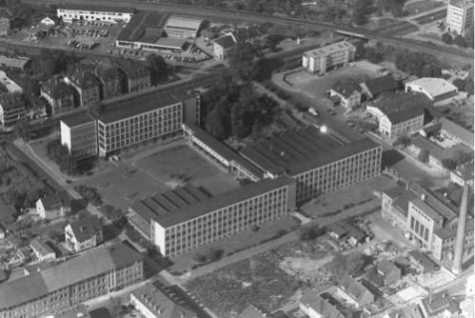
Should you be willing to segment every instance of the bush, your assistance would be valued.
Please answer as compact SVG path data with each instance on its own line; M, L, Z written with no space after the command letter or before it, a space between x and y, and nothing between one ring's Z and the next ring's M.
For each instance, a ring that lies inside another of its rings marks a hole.
M300 230L299 235L299 239L302 241L307 241L312 240L318 237L323 235L326 231L324 229L319 227L319 226L315 224L313 225L309 225L303 226Z
M78 165L76 159L70 155L67 147L61 144L60 140L53 140L47 144L47 154L50 160L51 160L58 164L60 171L65 173L69 175L74 175L78 173Z
M418 160L424 163L427 163L429 160L429 151L424 149L420 151L418 156Z
M454 41L451 35L452 34L446 33L444 33L441 38L441 40L445 43L451 45L449 44L453 44Z
M454 43L458 46L463 48L467 48L468 46L468 41L461 35L459 35L454 39Z

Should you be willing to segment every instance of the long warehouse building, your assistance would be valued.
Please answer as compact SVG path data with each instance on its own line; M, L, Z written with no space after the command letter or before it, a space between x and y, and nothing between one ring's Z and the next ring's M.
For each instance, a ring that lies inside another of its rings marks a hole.
M214 196L199 188L189 185L162 193L135 202L129 209L133 216L129 219L135 228L157 246L164 257L184 253L195 248L249 229L254 225L262 224L276 219L295 209L295 183L289 178L283 177L274 180L270 179L249 184L234 190Z
M381 169L382 147L368 138L363 138L347 144L342 143L328 135L320 132L312 126L272 137L267 140L250 144L240 152L241 155L263 171L265 175L271 178L287 175L296 181L296 202L302 202L313 198L323 193L335 191L379 175Z
M143 260L140 254L124 244L118 244L110 246L98 248L59 264L41 271L31 273L26 276L0 284L0 318L35 318L60 313L72 307L77 306L87 300L101 296L121 289L143 280Z

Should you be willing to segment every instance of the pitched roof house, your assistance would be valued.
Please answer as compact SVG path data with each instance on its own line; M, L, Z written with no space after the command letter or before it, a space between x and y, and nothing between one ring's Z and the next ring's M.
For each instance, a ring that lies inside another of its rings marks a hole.
M102 225L101 221L95 216L90 216L83 219L78 220L69 224L65 228L65 238L66 244L72 251L79 252L87 249L92 248L100 244L103 240Z

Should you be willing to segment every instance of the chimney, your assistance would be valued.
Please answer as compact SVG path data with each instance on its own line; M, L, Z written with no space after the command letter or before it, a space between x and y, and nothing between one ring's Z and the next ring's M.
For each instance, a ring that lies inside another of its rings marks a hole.
M459 218L456 237L455 246L454 257L452 271L455 275L459 275L462 271L463 259L463 254L465 233L468 204L469 189L467 184L465 183L463 187L463 190L459 213Z

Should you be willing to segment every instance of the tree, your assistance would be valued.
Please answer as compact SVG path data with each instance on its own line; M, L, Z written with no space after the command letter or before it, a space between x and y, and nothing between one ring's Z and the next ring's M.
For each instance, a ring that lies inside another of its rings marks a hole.
M320 228L317 224L312 224L314 225L304 226L300 229L299 235L299 239L302 241L307 241L312 240L324 234L325 232L324 228Z
M459 91L463 91L465 90L465 86L466 84L465 80L458 78L454 80L452 84L457 87Z
M474 83L473 78L469 77L471 78L467 78L465 86L465 89L464 89L469 95L473 95L474 93Z
M453 159L445 158L446 159L442 159L442 164L445 169L450 170L454 170L456 168L457 164Z
M373 6L372 0L356 0L353 10L352 21L357 25L362 25L367 23L368 21L368 15L372 13L372 4Z
M463 48L467 48L468 47L468 43L466 39L461 35L459 35L454 39L454 43L458 46Z
M444 33L441 38L441 40L445 43L450 45L453 44L454 40L451 34L449 33Z
M424 149L423 149L419 152L418 157L419 161L424 162L422 163L427 163L429 160L429 155L430 155L428 150Z
M361 273L366 266L372 262L372 258L360 252L355 252L348 255L340 254L335 255L335 256L331 262L327 264L327 267L335 276L340 277L347 276L345 275L355 276Z
M467 43L470 48L474 48L474 29L473 27L469 27L465 34L466 41L467 39Z
M152 85L156 85L159 81L166 79L168 76L168 65L163 57L159 55L151 54L146 57L146 62L151 72Z
M229 58L229 64L233 74L234 78L238 81L242 81L246 82L252 79L256 73L255 65L255 61L260 59L262 56L261 52L257 48L256 46L248 42L238 42L232 51Z
M394 143L394 146L398 146L400 145L405 148L406 147L408 147L411 143L411 139L407 136L404 135L397 138Z

